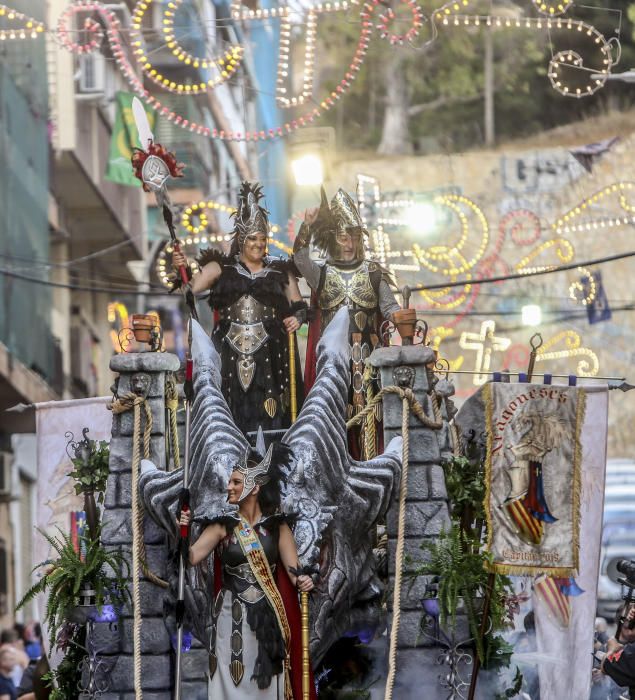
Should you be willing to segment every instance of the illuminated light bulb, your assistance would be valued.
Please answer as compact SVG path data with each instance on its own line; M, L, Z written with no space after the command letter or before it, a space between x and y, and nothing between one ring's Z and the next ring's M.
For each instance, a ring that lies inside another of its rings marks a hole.
M521 310L522 325L532 327L541 325L542 320L542 311L541 307L535 304L529 304L523 306Z

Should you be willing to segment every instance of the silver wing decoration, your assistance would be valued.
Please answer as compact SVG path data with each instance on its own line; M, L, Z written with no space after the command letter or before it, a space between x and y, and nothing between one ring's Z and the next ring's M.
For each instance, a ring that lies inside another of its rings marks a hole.
M190 504L194 519L209 519L237 508L226 506L226 489L229 477L235 465L242 460L249 443L236 426L221 391L220 358L210 339L198 322L192 320L192 357L194 364L194 397L191 416ZM169 534L175 537L178 500L183 483L183 469L167 473L153 468L151 464L144 460L139 489L146 510Z
M300 513L294 533L302 565L319 565L320 574L311 600L311 649L313 662L317 664L330 646L348 631L354 631L359 626L370 626L376 620L383 586L377 577L373 548L376 543L375 525L386 515L394 486L398 481L401 463L401 438L393 438L383 455L365 462L358 462L349 456L345 420L350 378L349 315L347 308L342 308L324 331L317 349L317 377L295 424L288 430L283 439L293 450L295 460L283 500L285 511Z
M349 313L345 307L338 312L325 331L318 347L317 378L294 425L287 431L283 439L293 450L294 463L283 494L284 511L299 513L295 536L302 565L318 565L320 574L315 593L311 597L311 647L313 662L318 663L331 644L359 624L369 625L368 614L376 619L382 590L376 571L373 549L376 543L375 526L385 515L400 471L401 457L401 437L392 440L384 454L367 462L354 461L348 454L345 421L345 413L350 375L348 335ZM195 364L194 399L192 410L190 484L193 519L210 519L226 511L225 489L231 471L244 453L247 441L234 423L220 388L220 359L209 338L197 323L193 322L192 356ZM149 514L172 535L176 535L176 511L183 470L166 474L145 463L140 485L141 497ZM200 595L203 589L191 578L193 595L186 596L186 606L199 603L198 610L192 609L192 619L201 618Z

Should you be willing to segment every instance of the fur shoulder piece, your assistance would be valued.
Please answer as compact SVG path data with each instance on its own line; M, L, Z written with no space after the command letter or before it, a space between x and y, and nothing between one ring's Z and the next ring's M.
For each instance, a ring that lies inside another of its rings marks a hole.
M231 257L226 255L219 250L214 248L208 248L200 251L200 252L196 260L201 268L211 262L217 262L221 267L230 263L231 261Z
M290 272L297 276L297 270L292 260L274 256L266 256L265 261L267 266L275 270L286 274Z

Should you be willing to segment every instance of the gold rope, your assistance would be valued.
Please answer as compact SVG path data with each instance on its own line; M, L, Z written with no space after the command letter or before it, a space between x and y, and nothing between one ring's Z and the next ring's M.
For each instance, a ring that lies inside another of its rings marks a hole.
M131 392L127 392L126 394L113 401L110 407L114 414L121 414L132 409L134 419L132 457L131 487L132 513L132 537L133 541L132 564L133 633L133 658L135 699L142 699L141 670L141 623L139 573L140 560L139 543L138 499L137 492L138 471L140 462L141 407L142 403L146 409L146 417L149 410L145 399ZM144 434L144 454L146 451L146 442Z
M434 430L440 430L443 426L443 420L434 392L433 395L432 406L435 416L434 420L430 419L425 413L420 403L418 402L412 389L395 386L389 386L381 389L362 410L349 420L346 423L347 430L358 424L370 413L386 394L396 394L403 400L407 400L409 407L424 426Z
M143 509L139 503L138 484L140 457L141 419L141 406L144 406L145 422L143 437L143 453L145 460L150 458L150 444L153 420L151 410L147 400L130 391L112 401L109 407L112 412L117 415L133 410L133 442L131 472L131 496L132 518L133 554L132 572L133 580L133 640L135 693L137 698L142 698L141 679L141 657L140 634L142 621L141 615L139 576L139 567L151 582L163 588L168 588L168 583L156 575L147 567L143 531Z
M177 386L174 376L170 374L166 378L165 401L166 408L168 409L169 415L170 442L172 450L174 469L180 468L180 452L177 421L177 411L179 402L179 398Z
M404 395L402 399L402 434L403 438L402 457L402 470L400 486L397 542L395 558L395 577L393 593L393 617L390 638L388 674L385 691L385 700L391 700L396 671L398 633L400 622L400 607L403 561L405 542L405 523L409 457L409 411L410 405L408 397Z
M363 428L363 458L367 460L374 458L377 454L376 431L376 420L375 411L371 411L366 417ZM369 404L373 398L373 392L372 379L373 381L372 367L368 364L365 371L364 380L366 384L366 404Z

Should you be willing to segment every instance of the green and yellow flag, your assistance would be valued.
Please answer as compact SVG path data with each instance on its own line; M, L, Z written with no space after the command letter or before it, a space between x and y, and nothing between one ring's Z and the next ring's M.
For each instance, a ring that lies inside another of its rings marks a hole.
M117 107L116 116L111 139L108 162L105 175L106 179L119 184L141 187L140 181L135 177L131 163L132 152L134 147L141 147L132 111L132 102L134 95L130 93L119 91L116 96ZM150 127L154 129L155 112L150 108L146 106Z

